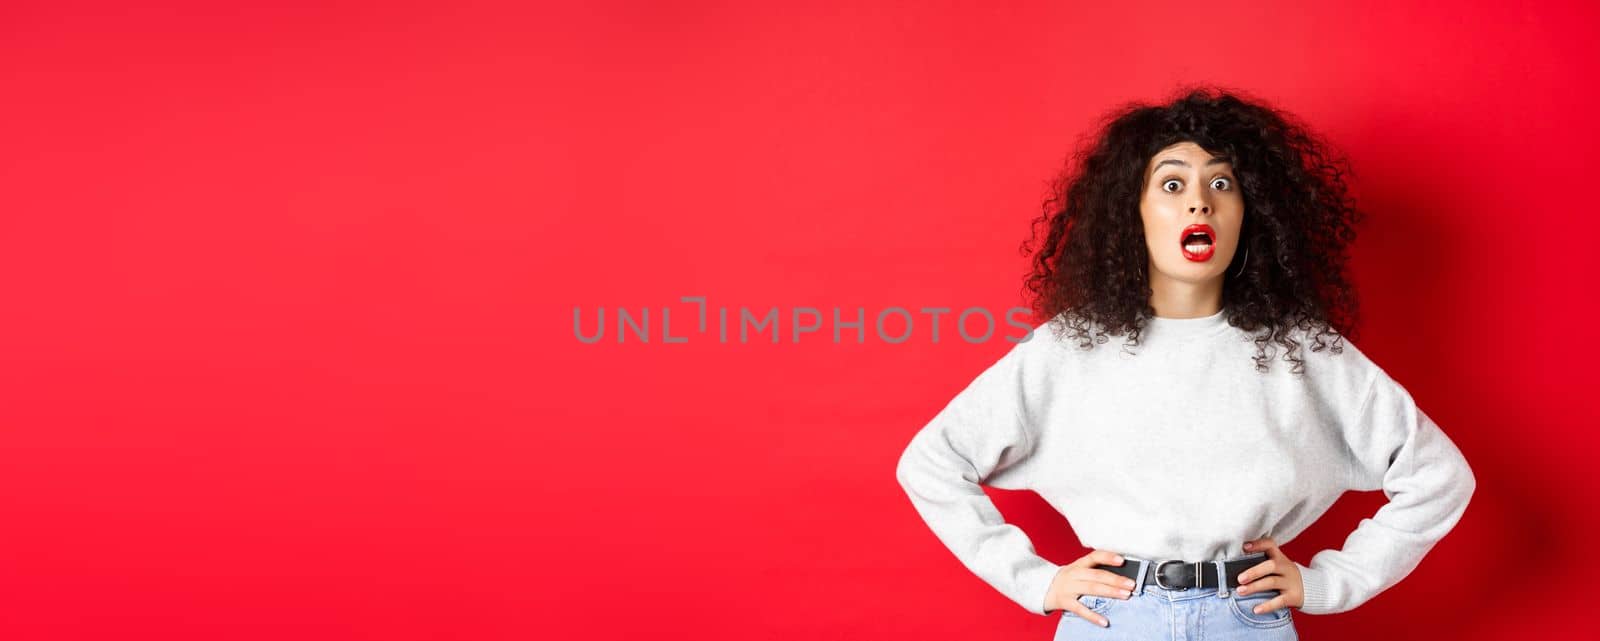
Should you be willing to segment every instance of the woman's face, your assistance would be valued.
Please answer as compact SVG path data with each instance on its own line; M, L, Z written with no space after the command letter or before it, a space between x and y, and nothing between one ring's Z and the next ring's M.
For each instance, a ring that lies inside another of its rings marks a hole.
M1220 284L1238 246L1244 210L1243 198L1230 163L1214 157L1194 142L1181 142L1162 149L1152 157L1146 167L1140 209L1150 262L1150 278L1199 285Z

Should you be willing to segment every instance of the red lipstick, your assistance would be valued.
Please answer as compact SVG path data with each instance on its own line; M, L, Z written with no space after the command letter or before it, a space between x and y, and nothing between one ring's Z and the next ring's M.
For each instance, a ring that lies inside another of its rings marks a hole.
M1203 262L1210 259L1215 252L1216 238L1214 230L1208 224L1201 223L1189 225L1183 229L1179 241L1181 251L1186 259L1196 262ZM1205 236L1208 242L1203 249L1197 252L1190 250L1187 243L1190 235L1201 234Z

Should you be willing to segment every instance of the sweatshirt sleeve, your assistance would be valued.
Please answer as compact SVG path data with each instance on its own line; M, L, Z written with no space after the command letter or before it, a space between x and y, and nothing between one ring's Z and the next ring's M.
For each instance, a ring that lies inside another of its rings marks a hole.
M1416 404L1409 393L1384 372L1377 370L1356 422L1345 427L1345 442L1349 449L1349 488L1366 491L1382 489L1389 501L1372 516L1362 520L1338 550L1320 550L1307 565L1299 565L1304 587L1304 603L1300 610L1308 614L1328 614L1351 610L1401 581L1418 566L1423 557L1460 520L1476 487L1475 476L1459 449Z
M1042 390L1041 376L1029 365L1030 343L1043 341L1036 335L1032 341L1021 343L979 375L911 439L897 464L897 479L922 519L964 566L1008 598L1034 614L1049 615L1043 600L1060 567L1036 554L1032 542L1020 528L1007 523L979 484L1011 489L1026 487L1029 461L1037 440L1026 399Z

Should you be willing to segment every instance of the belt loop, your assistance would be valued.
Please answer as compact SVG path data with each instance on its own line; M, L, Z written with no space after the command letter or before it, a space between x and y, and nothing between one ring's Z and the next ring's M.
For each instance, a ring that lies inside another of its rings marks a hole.
M1224 559L1215 561L1217 570L1218 588L1217 596L1220 598L1226 598L1229 593L1227 577Z
M1146 559L1139 559L1140 567L1137 578L1135 587L1132 592L1136 596L1143 594L1143 590L1148 572L1148 568L1151 561Z

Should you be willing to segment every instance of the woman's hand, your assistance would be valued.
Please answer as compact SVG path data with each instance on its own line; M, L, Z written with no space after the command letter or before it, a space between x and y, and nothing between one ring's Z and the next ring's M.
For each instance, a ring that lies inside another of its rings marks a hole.
M1046 610L1066 609L1081 617L1104 627L1110 625L1108 620L1092 611L1076 599L1083 595L1092 595L1128 599L1135 584L1134 580L1105 570L1091 567L1096 564L1115 566L1121 566L1125 558L1113 552L1096 549L1061 568L1055 576L1046 594Z
M1264 590L1279 590L1279 595L1255 607L1253 611L1258 614L1285 607L1302 607L1304 600L1303 584L1298 566L1285 555L1271 537L1265 537L1244 543L1244 549L1248 552L1266 551L1267 559L1241 573L1237 593L1242 595Z

